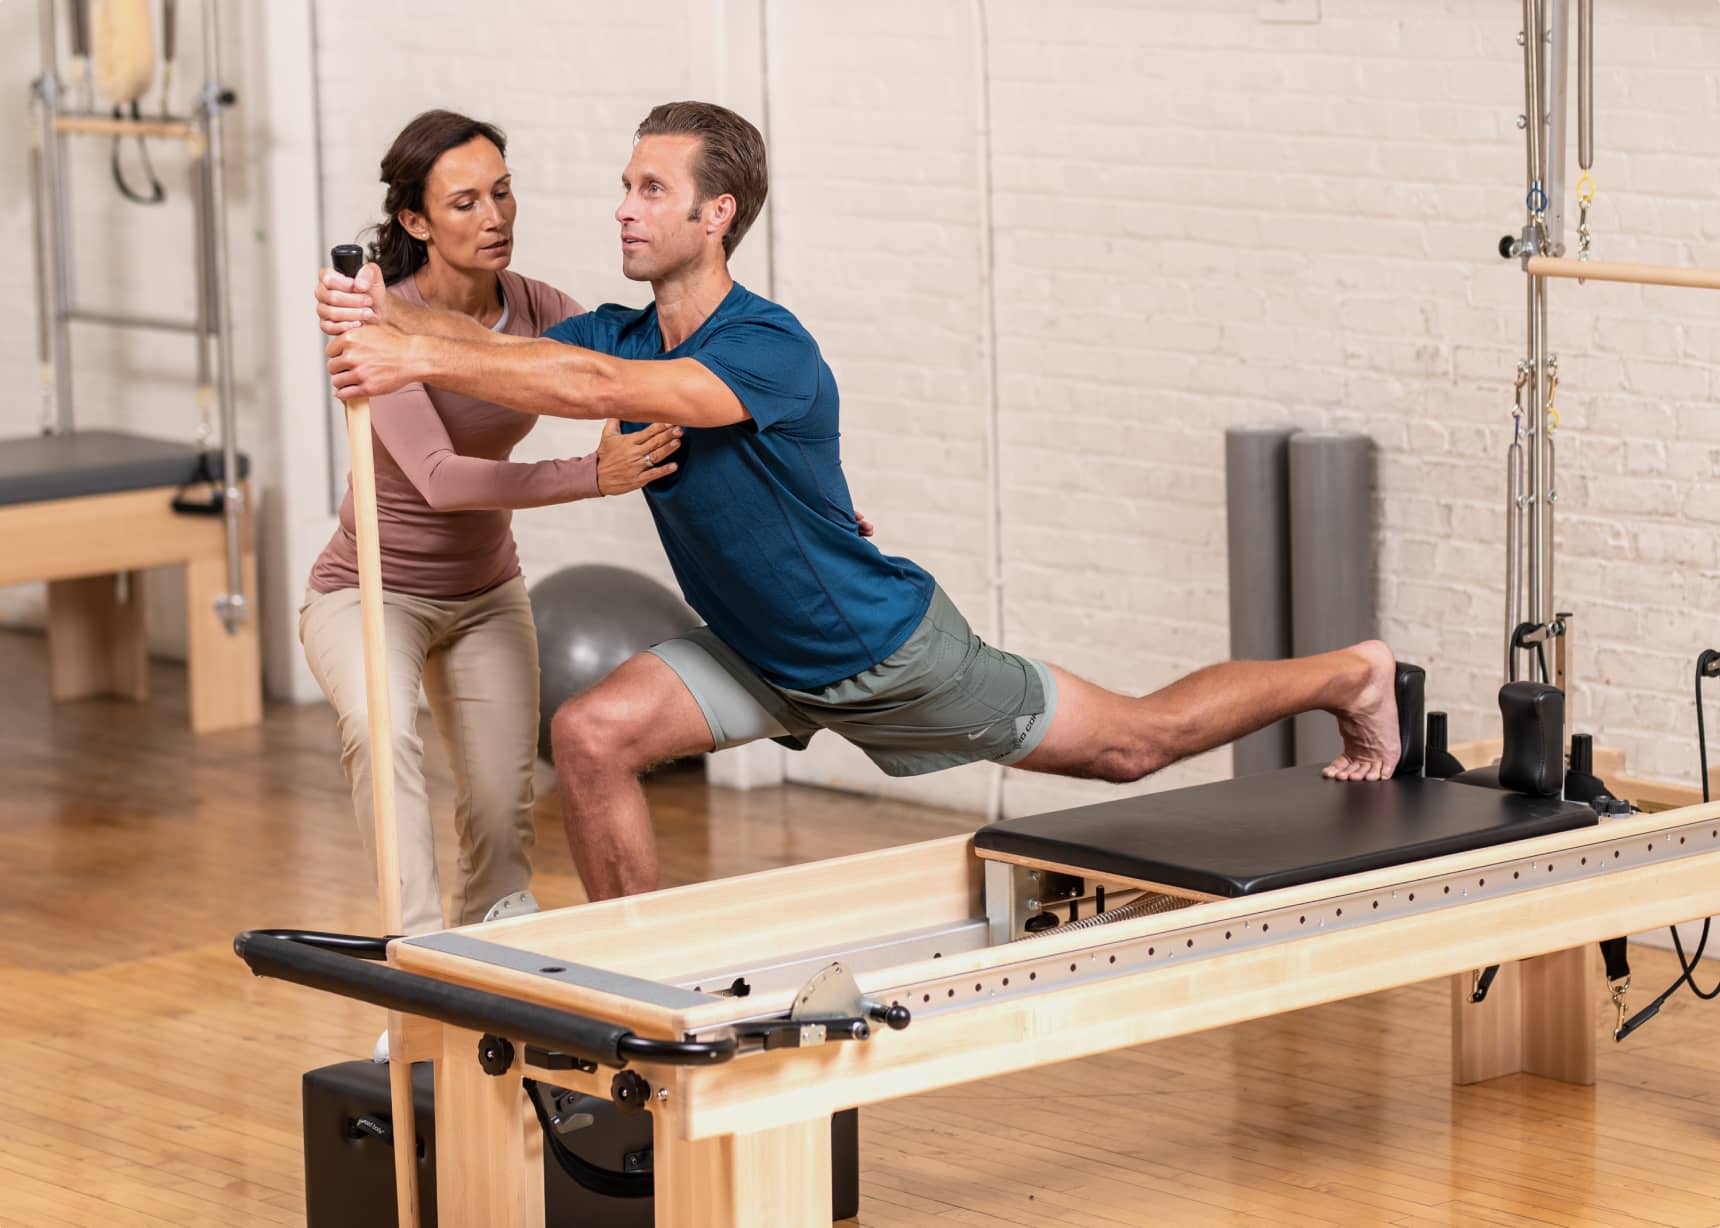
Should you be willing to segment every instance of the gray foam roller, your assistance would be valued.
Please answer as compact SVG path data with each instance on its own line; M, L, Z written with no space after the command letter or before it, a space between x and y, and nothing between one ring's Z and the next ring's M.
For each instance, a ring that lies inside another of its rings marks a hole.
M1333 650L1376 635L1372 443L1365 435L1342 432L1309 432L1296 435L1288 444L1291 553L1291 624L1294 656L1303 656ZM1295 762L1300 765L1329 761L1343 749L1335 720L1324 712L1300 714L1294 721Z
M1229 589L1230 653L1233 659L1281 659L1292 654L1290 591L1290 541L1288 444L1295 431L1290 427L1231 428L1225 438ZM1233 772L1240 776L1287 767L1293 762L1292 723L1279 722L1233 743Z

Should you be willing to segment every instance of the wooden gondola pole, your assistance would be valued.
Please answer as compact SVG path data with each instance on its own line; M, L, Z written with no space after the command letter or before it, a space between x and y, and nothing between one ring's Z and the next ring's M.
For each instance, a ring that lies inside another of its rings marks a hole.
M1647 284L1704 289L1720 289L1720 270L1709 269L1594 261L1538 256L1527 260L1526 271L1532 276L1553 277L1591 281L1602 281L1632 284Z
M397 935L404 932L400 866L396 817L392 727L369 398L346 400L361 613L377 870L384 932ZM399 1228L418 1228L417 1149L411 1068L404 1032L404 1015L391 1011L388 1020L392 1133ZM355 276L364 265L363 249L355 245L339 245L331 251L332 265L345 276Z

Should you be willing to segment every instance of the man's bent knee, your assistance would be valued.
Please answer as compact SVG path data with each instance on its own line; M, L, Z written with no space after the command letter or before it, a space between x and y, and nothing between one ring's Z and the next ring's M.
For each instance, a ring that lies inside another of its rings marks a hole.
M648 764L634 762L639 737L623 714L601 700L577 696L564 702L553 715L550 728L553 757L557 768L585 772L607 768L641 772Z

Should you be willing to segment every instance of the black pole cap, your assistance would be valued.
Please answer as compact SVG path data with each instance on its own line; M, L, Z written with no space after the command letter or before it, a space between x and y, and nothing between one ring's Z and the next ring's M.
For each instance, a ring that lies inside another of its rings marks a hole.
M365 263L363 247L355 244L342 244L334 247L331 251L331 262L336 270L346 277L355 277Z

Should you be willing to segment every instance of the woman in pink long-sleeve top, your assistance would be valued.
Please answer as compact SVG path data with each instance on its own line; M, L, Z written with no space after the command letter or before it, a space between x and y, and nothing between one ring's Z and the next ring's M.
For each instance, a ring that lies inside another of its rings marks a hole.
M469 924L529 885L534 763L538 732L538 661L533 619L510 525L512 510L629 492L675 469L662 459L678 447L679 428L657 427L625 436L608 423L595 455L517 464L508 455L539 419L478 400L417 384L372 401L378 515L389 661L404 925L408 934L443 928L444 920L416 719L421 682L455 774L458 853L447 924ZM382 163L386 214L369 257L381 264L390 291L411 301L463 312L498 331L530 338L583 308L556 288L509 271L515 210L502 133L489 125L443 110L419 115L399 134ZM375 847L351 483L336 532L312 568L299 630L308 663L335 710L361 840L374 869Z

